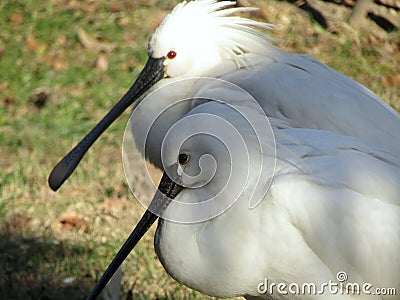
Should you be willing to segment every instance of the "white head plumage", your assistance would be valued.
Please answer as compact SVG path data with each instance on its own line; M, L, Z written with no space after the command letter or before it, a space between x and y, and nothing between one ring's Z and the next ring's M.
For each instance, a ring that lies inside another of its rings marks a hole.
M155 32L149 42L149 55L155 58L166 57L167 75L174 77L184 75L200 76L223 61L233 60L240 66L246 66L246 60L243 55L247 53L266 55L273 47L270 42L272 38L257 29L271 29L273 25L260 22L237 16L231 16L235 13L253 11L257 8L243 7L232 7L237 3L233 1L198 0L189 2L185 1L177 5L171 13L164 19Z

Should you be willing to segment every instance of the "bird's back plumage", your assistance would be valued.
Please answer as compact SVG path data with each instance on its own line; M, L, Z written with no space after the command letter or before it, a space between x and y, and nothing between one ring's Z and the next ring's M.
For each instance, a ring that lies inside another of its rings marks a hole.
M400 151L400 124L400 117L395 111L367 88L321 63L310 56L286 54L275 55L275 60L263 60L268 63L249 69L243 69L221 77L240 86L251 94L261 105L268 116L284 120L293 127L326 130L345 135L356 137L389 151L394 155L398 155Z

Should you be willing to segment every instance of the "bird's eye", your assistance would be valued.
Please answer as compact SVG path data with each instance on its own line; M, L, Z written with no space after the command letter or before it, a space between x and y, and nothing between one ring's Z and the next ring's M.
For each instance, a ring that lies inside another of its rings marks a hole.
M179 164L184 166L185 165L190 161L190 156L188 154L182 153L180 155L179 153L178 160Z
M169 51L167 55L168 59L174 59L176 57L177 53L175 51L171 50L172 51Z

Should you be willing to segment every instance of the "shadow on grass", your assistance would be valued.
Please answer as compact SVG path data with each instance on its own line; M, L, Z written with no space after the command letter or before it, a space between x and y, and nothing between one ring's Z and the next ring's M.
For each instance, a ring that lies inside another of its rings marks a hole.
M324 12L321 12L305 1L293 0L286 0L286 2L290 3L309 13L312 17L319 25L325 29L329 28L328 27L328 23L326 17L324 16ZM387 19L381 16L376 15L370 11L368 14L368 18L375 22L380 27L387 32L391 32L397 30L399 26L397 26ZM333 4L347 7L353 9L354 5L350 5L347 1L338 2L334 0L324 0L321 2L333 3ZM393 10L398 11L398 9L389 5L383 5Z
M326 19L323 14L316 9L309 5L306 1L300 2L297 0L285 0L288 2L299 7L301 9L309 13L318 24L325 29L329 28L328 27L328 24Z
M62 243L53 243L37 238L26 238L8 233L0 233L0 299L33 299L85 299L94 283L90 276L84 274L78 278L76 277L62 277L59 262L67 260L69 256L77 256L87 250L82 247L69 245Z

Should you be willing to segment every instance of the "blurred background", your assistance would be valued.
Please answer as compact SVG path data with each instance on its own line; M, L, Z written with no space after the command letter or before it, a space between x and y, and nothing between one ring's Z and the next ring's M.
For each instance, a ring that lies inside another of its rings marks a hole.
M84 299L126 238L144 210L135 200L126 184L121 161L122 136L129 116L129 110L106 131L84 158L76 171L58 192L52 192L47 185L47 178L53 166L91 129L128 89L142 68L147 56L147 42L151 34L167 13L176 5L178 1L134 0L82 0L5 0L0 3L0 242L0 299ZM245 16L279 25L269 35L279 39L278 45L291 53L308 53L330 66L365 85L400 112L400 37L399 30L400 0L367 1L354 9L356 2L352 0L323 1L319 0L280 1L270 0L242 0L237 5L260 7L258 11ZM122 299L210 299L176 283L165 273L154 252L153 243L154 227L125 261Z

